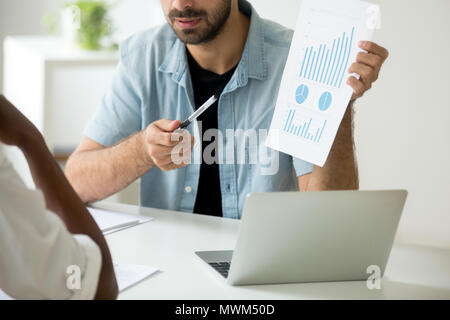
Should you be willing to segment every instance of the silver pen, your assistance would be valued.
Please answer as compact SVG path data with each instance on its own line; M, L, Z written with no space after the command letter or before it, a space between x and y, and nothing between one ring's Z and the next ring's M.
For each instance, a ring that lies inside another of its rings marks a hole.
M211 97L200 107L190 116L180 125L178 129L174 130L176 131L181 130L186 128L204 112L212 105L217 101L217 99L215 95Z

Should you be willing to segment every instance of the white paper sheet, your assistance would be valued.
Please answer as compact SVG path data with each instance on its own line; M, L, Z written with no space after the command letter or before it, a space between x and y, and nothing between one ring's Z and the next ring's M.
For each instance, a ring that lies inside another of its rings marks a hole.
M114 268L119 289L120 293L121 292L134 285L140 282L159 271L158 268L142 265L129 264L121 263L114 262ZM15 300L10 297L4 292L0 288L0 300Z
M0 289L0 300L14 300L14 299L8 296L5 292Z
M361 40L371 40L379 10L379 6L357 0L303 0L300 11L288 58L283 75L275 110L266 144L267 146L319 166L324 166L347 106L351 98L353 90L346 82L349 76L348 69L356 59L356 55L360 50L357 44Z
M103 233L105 235L115 232L138 225L152 220L152 218L148 217L127 214L121 213L92 208L87 208L93 217L100 229Z
M121 263L114 263L114 267L118 284L119 290L121 292L134 285L142 281L160 270L158 268L142 265L129 264Z

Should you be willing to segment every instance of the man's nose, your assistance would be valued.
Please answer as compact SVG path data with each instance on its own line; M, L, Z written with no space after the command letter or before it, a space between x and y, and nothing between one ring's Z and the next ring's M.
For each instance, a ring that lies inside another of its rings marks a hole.
M193 1L191 0L175 0L172 2L171 9L178 9L176 10L182 11L193 6Z

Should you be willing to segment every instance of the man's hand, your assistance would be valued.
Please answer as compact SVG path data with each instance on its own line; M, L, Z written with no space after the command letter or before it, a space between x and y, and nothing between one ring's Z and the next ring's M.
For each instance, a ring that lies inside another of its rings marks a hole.
M2 95L0 95L0 142L10 145L17 146L22 149L25 144L31 141L31 140L44 142L42 136L35 126L18 110Z
M66 175L78 194L85 203L99 201L121 190L156 167L163 171L174 170L190 164L191 153L194 139L187 130L183 130L179 133L174 131L181 125L181 121L171 121L163 118L148 125L145 129L134 134L112 146L106 147L87 137L83 137L82 141L75 152L71 156L66 166Z
M359 43L359 47L368 52L359 52L357 56L357 61L350 66L349 73L355 73L361 76L359 80L352 76L346 82L352 87L354 91L351 99L352 101L362 96L365 92L371 88L373 83L378 79L379 73L382 65L389 55L388 50L370 41L363 41Z
M163 171L167 171L177 169L185 166L189 164L190 157L194 142L194 137L185 130L181 133L172 132L179 127L182 122L178 120L172 121L165 119L161 119L150 124L143 133L145 149L152 164L156 166Z

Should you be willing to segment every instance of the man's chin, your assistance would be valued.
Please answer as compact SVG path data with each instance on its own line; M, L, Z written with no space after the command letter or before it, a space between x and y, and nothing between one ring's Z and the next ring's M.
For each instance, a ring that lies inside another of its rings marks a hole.
M177 30L176 33L180 41L186 44L199 44L203 42L203 40L200 34L197 30L193 29L185 29L183 30Z

